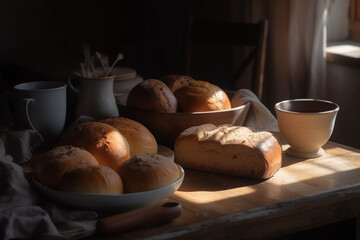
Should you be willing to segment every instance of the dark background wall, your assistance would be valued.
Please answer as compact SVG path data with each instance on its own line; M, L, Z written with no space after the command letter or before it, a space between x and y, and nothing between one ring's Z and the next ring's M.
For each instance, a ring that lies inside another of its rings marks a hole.
M88 44L93 51L99 51L109 56L111 61L120 51L125 57L119 65L132 67L145 78L155 78L171 73L181 73L183 69L183 45L186 16L190 13L222 18L229 17L233 10L231 0L189 1L174 0L170 1L162 0L114 0L98 1L92 0L86 1L82 0L69 2L59 1L31 0L2 0L0 4L0 63L1 89L8 88L8 82L12 84L41 78L65 81L70 72L77 68L83 59L83 45Z
M70 72L79 67L79 63L83 60L83 45L88 44L93 51L99 51L107 55L113 60L119 51L126 55L121 64L133 67L141 74L149 77L166 72L180 71L182 61L181 53L184 7L182 1L74 1L70 4L66 4L62 1L1 1L0 9L0 53L2 80L14 82L27 81L26 77L33 78L41 76L48 78L64 81Z

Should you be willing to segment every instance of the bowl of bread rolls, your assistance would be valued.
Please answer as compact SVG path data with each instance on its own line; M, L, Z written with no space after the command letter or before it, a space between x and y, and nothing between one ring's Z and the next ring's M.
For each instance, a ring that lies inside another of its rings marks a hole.
M118 212L145 206L165 199L179 188L184 178L184 169L174 162L174 155L171 149L158 144L153 134L142 124L134 120L122 117L81 122L72 126L63 133L56 146L34 157L33 183L38 190L55 201L73 207L103 212Z
M190 127L205 124L215 124L213 125L227 124L242 125L245 119L250 106L250 102L237 106L231 105L232 99L234 92L226 91L215 85L206 81L195 80L188 75L171 74L158 79L147 79L135 86L129 93L126 101L126 105L118 103L119 112L121 116L132 119L141 123L147 127L154 135L159 143L172 148L175 141L181 132Z

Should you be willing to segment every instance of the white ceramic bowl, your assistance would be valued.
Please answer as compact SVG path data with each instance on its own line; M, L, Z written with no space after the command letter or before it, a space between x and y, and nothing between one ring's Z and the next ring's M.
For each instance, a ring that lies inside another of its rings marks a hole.
M147 206L165 199L174 193L182 184L185 174L184 170L181 166L177 165L181 172L180 178L173 183L164 187L148 191L132 193L116 194L105 194L83 193L79 193L59 191L48 187L40 183L33 177L33 183L37 190L51 199L61 204L79 209L94 210L103 213L114 213L126 211ZM174 159L174 154L172 150L164 146L158 145L158 154L165 156L172 160Z
M326 100L308 99L293 99L283 101L276 104L275 107L280 132L290 147L286 152L292 156L305 158L318 157L324 153L322 147L329 140L333 131L337 114L339 110L339 106L335 103Z
M39 191L53 200L61 204L79 209L91 210L103 213L116 213L135 209L153 204L165 199L175 192L179 188L183 181L185 173L183 169L178 165L178 166L181 171L181 176L178 180L171 184L160 188L149 191L131 193L117 194L102 194L82 193L58 191L59 190L52 189L38 182L34 178L33 181L34 185Z

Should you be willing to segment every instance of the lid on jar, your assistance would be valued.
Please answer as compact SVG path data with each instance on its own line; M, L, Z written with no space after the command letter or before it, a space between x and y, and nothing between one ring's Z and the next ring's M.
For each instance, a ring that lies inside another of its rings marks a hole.
M120 80L126 80L136 78L137 74L135 70L130 68L122 67L117 67L112 69L112 74L115 75L115 80L119 81Z

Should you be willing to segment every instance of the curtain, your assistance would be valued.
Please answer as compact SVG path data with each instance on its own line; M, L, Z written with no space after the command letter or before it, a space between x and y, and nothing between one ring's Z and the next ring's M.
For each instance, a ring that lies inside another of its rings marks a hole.
M266 71L264 81L264 102L271 110L275 103L279 101L291 98L325 98L326 74L326 61L325 57L326 37L326 22L327 12L331 0L247 0L246 6L243 10L248 21L256 21L261 18L267 18L269 21L269 39L267 48Z

